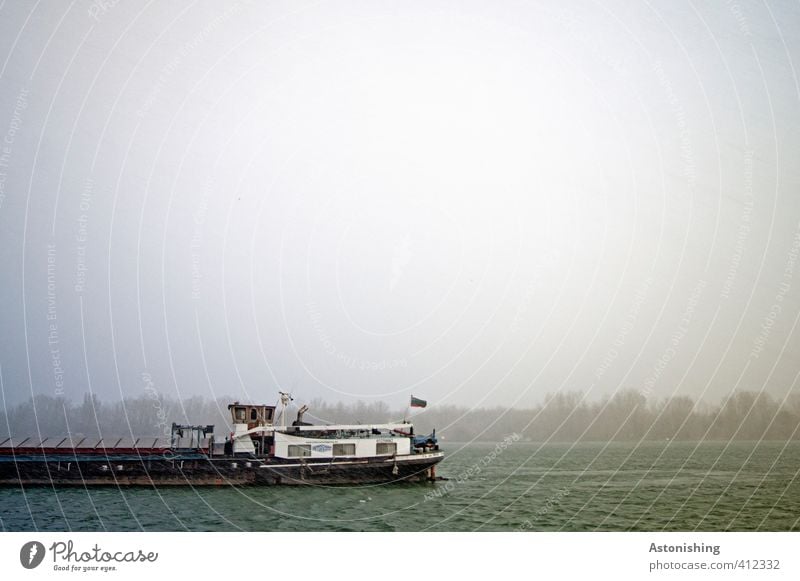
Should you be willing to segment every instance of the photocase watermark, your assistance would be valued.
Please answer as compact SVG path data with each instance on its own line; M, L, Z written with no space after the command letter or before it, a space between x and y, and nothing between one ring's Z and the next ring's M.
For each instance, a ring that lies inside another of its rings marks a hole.
M166 412L163 408L163 404L158 391L155 386L150 373L146 372L142 372L142 379L144 383L144 389L145 393L153 402L153 407L156 412L157 421L156 426L164 436L171 436L171 425L167 420L167 416Z
M156 80L142 105L136 113L141 118L145 118L172 77L191 53L208 40L212 33L228 20L242 10L242 1L231 5L214 19L201 28L199 32L181 46L176 54L161 70Z
M18 94L9 124L0 147L0 208L2 208L6 195L6 184L8 176L7 170L11 161L14 141L22 123L22 114L28 105L27 98L30 91L23 87Z
M792 281L800 250L800 224L799 222L787 257L784 269L781 283L780 283L772 305L769 311L762 321L760 332L754 341L754 346L750 354L750 359L757 359L763 351L776 320L782 310L782 304L792 285Z
M378 361L371 361L347 354L339 350L321 323L322 317L315 302L311 301L307 305L308 312L315 330L316 334L322 345L325 352L332 356L346 367L350 369L356 369L364 371L382 371L400 367L404 368L408 366L406 358L389 360L385 359Z
M694 190L696 183L696 166L694 158L691 136L686 119L686 115L683 107L675 92L671 82L666 74L660 61L656 61L653 66L653 69L656 74L659 83L664 90L666 95L667 101L672 111L679 132L680 152L680 156L683 163L682 174L687 180L687 184L690 190Z
M110 12L113 8L119 4L120 0L94 0L87 10L88 15L96 21L100 22L100 16Z
M727 0L727 6L736 21L740 31L745 37L752 37L752 33L749 27L748 20L741 5L734 0Z
M29 94L29 90L26 88L22 88L18 94L17 97L10 122L3 140L4 146L12 146L22 123L22 113L28 106L27 98Z
M518 527L518 531L520 532L532 529L535 525L537 520L546 515L555 507L559 505L564 497L568 496L570 492L569 488L565 487L566 488L560 489L546 499L544 503L531 518L527 519Z
M588 26L586 22L581 22L574 9L568 9L556 15L556 22L562 24L568 33L572 35L572 39L582 45L591 56L607 66L613 71L621 77L627 77L628 73L628 65L620 59L614 57L608 47L600 43L595 36L586 33L587 30L594 30L595 26Z
M721 298L728 299L743 256L746 241L750 234L752 227L752 215L754 206L753 183L753 162L754 152L751 148L744 151L743 168L744 166L744 203L736 240L728 271L721 293Z
M46 554L45 548L43 544L37 541L30 541L23 545L20 551L20 562L23 567L27 569L34 569L41 564Z
M52 556L53 570L68 572L109 572L118 570L118 564L153 563L159 558L159 553L142 549L128 550L105 550L97 543L85 550L77 549L72 539L65 542L59 541L53 542L47 550L41 542L33 541L25 543L20 550L20 564L27 569L33 569L41 565L48 552Z
M437 486L435 490L429 492L424 495L424 500L428 501L443 497L451 492L458 486L477 476L488 466L500 456L514 443L521 439L521 435L517 433L513 433L505 437L501 442L497 443L491 452L483 456L481 459L459 473L455 478L447 480L443 485Z
M603 358L600 364L594 374L597 379L601 378L619 356L619 349L625 345L626 338L631 331L637 319L648 292L654 280L649 276L636 290L632 303L614 340L611 347Z
M677 348L685 336L691 323L701 296L707 285L706 280L700 280L694 288L681 317L679 324L671 336L669 345L658 359L649 377L645 380L643 388L640 390L640 394L645 397L649 397L656 382L677 353Z
M399 282L407 266L410 262L413 256L411 239L408 234L394 245L391 266L390 292L394 290L396 286Z
M64 373L60 351L57 308L56 263L56 246L52 244L47 244L47 304L46 309L47 331L47 342L50 354L55 387L54 392L56 396L64 396Z
M76 236L76 267L74 288L75 292L80 294L84 291L87 271L86 256L88 236L88 213L91 207L94 185L92 178L90 176L86 181L80 197L79 206L80 213L77 221L78 225Z
M209 206L209 200L212 190L212 185L207 185L203 196L193 216L193 232L190 242L191 264L191 299L198 300L201 294L202 271L201 254L203 235L204 228Z

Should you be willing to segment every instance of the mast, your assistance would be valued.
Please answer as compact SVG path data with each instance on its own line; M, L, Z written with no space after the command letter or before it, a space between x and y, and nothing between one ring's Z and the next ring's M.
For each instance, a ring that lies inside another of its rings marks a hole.
M286 392L279 391L281 404L282 405L281 418L282 426L285 430L286 426L286 416L287 408L289 404L293 399L290 393Z

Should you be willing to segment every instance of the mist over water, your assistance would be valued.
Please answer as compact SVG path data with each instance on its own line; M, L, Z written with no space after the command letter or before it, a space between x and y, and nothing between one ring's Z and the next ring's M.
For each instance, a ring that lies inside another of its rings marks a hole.
M428 434L435 430L442 441L502 441L510 434L517 434L519 439L545 443L587 441L702 441L706 440L785 441L800 439L800 398L795 394L781 402L766 394L740 390L714 405L695 401L687 396L656 400L631 390L622 390L611 397L592 399L580 391L549 394L535 406L527 409L493 408L476 408L437 405L427 409L392 409L383 401L349 404L311 400L303 419L315 424L342 425L412 421L418 434ZM0 445L7 436L17 443L28 437L48 437L51 444L68 435L74 438L113 438L170 437L172 424L213 425L216 438L220 440L233 430L228 404L233 400L229 397L211 400L196 396L177 401L150 392L146 396L110 402L86 394L80 403L44 396L9 408L5 417L0 417ZM286 411L286 423L290 424L297 417L298 405L293 403ZM32 426L46 426L46 431L37 434ZM277 413L276 424L283 424L282 412Z

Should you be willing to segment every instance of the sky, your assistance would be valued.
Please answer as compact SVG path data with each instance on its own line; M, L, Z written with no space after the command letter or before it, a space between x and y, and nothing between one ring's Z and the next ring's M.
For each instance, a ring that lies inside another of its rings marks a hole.
M737 389L765 391L780 399L798 389L800 294L800 4L789 2L459 2L212 2L10 1L0 5L0 382L4 408L40 393L80 400L88 391L108 400L145 395L221 397L272 403L281 389L301 400L382 401L401 407L412 394L434 405L529 407L551 393L580 390L597 399L631 388L654 400L679 395L716 402Z

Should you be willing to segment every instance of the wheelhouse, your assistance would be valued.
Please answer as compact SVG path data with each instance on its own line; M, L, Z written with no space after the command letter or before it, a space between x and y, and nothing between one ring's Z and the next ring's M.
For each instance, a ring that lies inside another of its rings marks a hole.
M228 406L233 424L247 424L250 428L262 425L272 425L274 418L275 406L248 404L242 404L236 402Z

